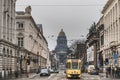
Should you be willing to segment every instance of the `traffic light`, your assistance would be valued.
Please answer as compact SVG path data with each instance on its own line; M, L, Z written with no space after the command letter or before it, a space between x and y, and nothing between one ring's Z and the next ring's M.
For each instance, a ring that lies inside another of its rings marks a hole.
M30 59L28 57L27 62L27 64L30 65Z
M105 61L105 65L109 64L108 58L106 58Z

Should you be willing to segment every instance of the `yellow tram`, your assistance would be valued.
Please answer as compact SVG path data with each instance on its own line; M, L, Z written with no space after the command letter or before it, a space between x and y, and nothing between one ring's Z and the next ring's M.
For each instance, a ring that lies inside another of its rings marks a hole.
M82 63L80 59L67 59L66 62L66 68L65 73L66 71L66 77L69 78L81 78L81 67Z

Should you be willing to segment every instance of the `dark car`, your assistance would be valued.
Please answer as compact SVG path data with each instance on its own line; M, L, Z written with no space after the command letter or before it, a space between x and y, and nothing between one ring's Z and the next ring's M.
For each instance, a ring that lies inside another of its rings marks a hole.
M55 70L54 73L59 73L59 70Z
M99 73L99 71L95 69L92 69L90 73L92 75L93 74L94 75L98 75Z
M50 72L49 69L45 68L43 69L41 69L40 74L40 76L50 76Z

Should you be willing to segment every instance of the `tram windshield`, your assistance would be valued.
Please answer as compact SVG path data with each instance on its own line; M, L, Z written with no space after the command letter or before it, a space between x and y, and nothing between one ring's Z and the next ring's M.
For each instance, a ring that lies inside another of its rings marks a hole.
M72 62L72 69L78 69L78 63L76 62Z

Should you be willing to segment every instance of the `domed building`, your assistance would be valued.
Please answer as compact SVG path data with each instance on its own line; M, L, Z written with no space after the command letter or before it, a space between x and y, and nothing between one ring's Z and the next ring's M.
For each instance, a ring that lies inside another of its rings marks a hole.
M59 68L60 66L61 65L65 65L65 61L67 57L68 52L67 39L64 31L63 30L62 28L57 38L57 44L55 50L58 60L59 64Z

